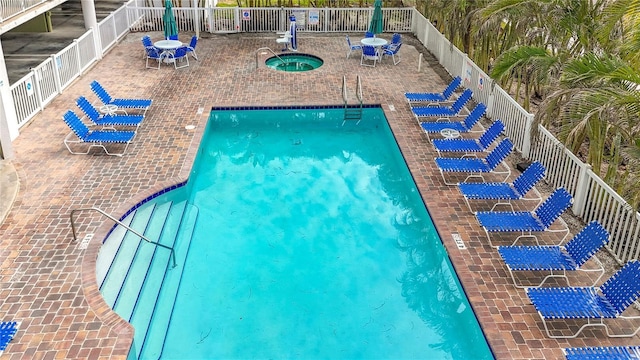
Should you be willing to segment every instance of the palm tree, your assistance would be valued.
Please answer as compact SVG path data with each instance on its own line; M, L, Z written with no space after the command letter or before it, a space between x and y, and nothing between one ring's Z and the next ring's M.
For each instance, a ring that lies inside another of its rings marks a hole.
M496 59L489 73L506 88L512 90L525 108L529 109L530 99L539 96L543 98L536 115L536 121L556 130L560 139L577 154L584 152L584 157L605 180L629 195L629 199L639 199L640 195L631 194L628 185L630 179L638 178L639 148L635 141L639 133L635 119L640 115L640 99L637 88L640 83L637 73L640 57L640 1L634 0L603 1L597 0L542 0L530 1L496 0L478 12L477 21L482 32L497 34L503 42L499 44L484 42L490 47L481 49L487 58L496 53L495 46L507 46ZM617 170L620 164L627 165L622 172ZM506 36L510 32L519 36Z

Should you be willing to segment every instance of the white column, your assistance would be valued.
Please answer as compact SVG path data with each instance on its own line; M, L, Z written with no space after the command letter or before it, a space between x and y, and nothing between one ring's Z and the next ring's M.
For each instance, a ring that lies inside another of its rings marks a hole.
M13 157L13 153L12 142L19 134L17 117L12 95L10 89L10 85L9 81L1 43L0 44L0 145L2 149L2 154L5 159L9 159Z
M98 59L102 59L102 49L99 30L96 16L94 0L81 0L81 4L85 26L86 30L93 29L94 42L96 49L96 55Z

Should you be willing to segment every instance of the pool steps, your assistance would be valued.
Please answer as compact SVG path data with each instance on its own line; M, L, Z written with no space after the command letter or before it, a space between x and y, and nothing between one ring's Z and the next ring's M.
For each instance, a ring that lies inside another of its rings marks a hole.
M121 227L116 228L105 241L99 253L96 271L97 279L103 296L109 305L123 318L131 323L135 328L134 339L136 358L153 359L159 358L175 301L198 212L196 208L184 201L175 203L168 201L161 203L151 203L141 207L127 217L122 222L154 241L174 248L177 266L173 269L169 250L148 243ZM167 294L160 299L159 293ZM149 342L144 343L148 336Z

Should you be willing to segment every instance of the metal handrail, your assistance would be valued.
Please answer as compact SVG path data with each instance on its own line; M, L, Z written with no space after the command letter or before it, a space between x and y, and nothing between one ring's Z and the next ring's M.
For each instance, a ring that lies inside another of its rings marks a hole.
M343 76L342 89L342 94L344 103L346 109L348 102L347 89L346 80L346 76Z
M286 64L286 62L270 48L268 47L263 47L258 49L257 49L255 53L256 63L256 70L258 67L258 55L259 51L264 50L268 50L284 64Z
M360 102L360 106L362 109L363 103L363 97L362 90L361 79L359 75L357 75L357 78L356 83L357 81L356 88L356 95L358 99Z
M77 212L82 211L86 211L90 210L95 211L105 216L119 225L130 231L141 238L149 243L162 247L171 251L171 257L174 269L177 266L174 248L151 240L146 237L130 227L126 225L114 217L100 209L95 207L91 207L89 208L84 208L72 209L70 213L70 221L72 229L73 235L73 242L77 241L76 231L75 224L73 219L73 215Z

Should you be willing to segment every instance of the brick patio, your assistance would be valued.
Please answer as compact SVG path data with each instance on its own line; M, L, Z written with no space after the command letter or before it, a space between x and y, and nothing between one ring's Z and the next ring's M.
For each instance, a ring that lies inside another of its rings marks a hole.
M20 178L20 191L13 208L0 228L0 319L21 321L20 329L4 353L6 359L125 359L132 340L133 328L110 310L100 296L95 280L95 260L100 244L111 223L92 213L82 213L78 219L80 236L96 233L87 250L72 241L69 217L70 209L95 206L118 216L147 196L187 178L211 107L245 105L321 105L342 103L341 86L344 75L353 88L356 73L362 77L365 102L382 106L496 358L503 359L559 359L564 347L640 344L640 338L609 340L601 330L587 331L576 339L557 341L546 337L538 317L523 291L512 286L505 268L456 189L444 184L434 164L435 152L412 115L403 95L407 91L440 91L448 82L443 69L431 67L435 61L417 41L406 34L399 65L392 66L390 59L374 68L361 67L359 57L345 58L347 50L344 35L299 34L299 51L321 56L326 62L319 70L303 73L287 73L274 71L263 66L264 55L258 54L259 65L256 69L256 49L267 46L276 49L275 34L203 35L196 48L200 61L191 61L191 67L179 70L164 65L160 70L145 69L139 32L128 36L25 127L13 145L16 155L14 162ZM69 130L60 117L68 109L75 109L75 99L82 94L94 101L89 85L96 78L114 95L155 99L135 140L124 157L70 155L62 143ZM459 233L468 248L459 250L452 238L453 233ZM420 73L418 67L420 52L425 56ZM184 125L195 125L195 130L186 130ZM151 34L153 39L160 39L161 34Z

